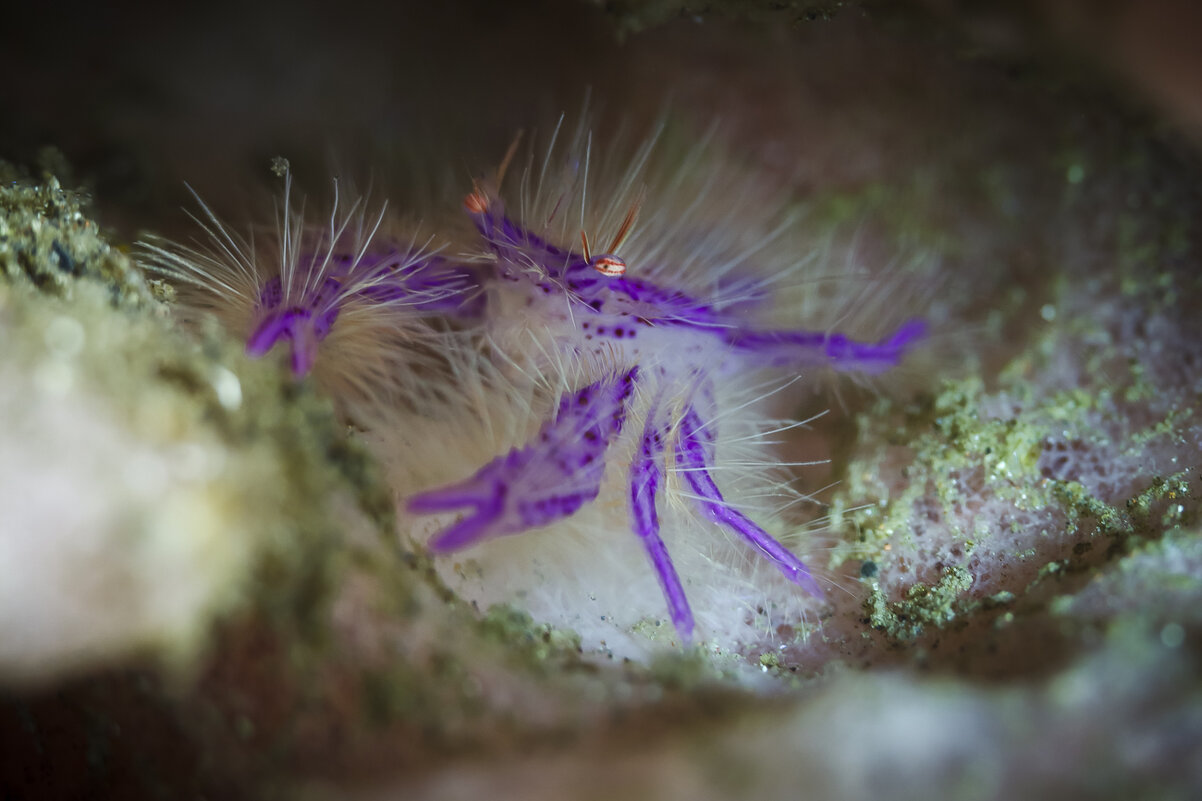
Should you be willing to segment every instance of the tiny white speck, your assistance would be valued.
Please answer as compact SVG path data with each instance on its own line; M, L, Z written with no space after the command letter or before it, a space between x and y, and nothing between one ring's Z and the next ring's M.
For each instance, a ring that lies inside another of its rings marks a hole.
M1176 623L1169 623L1162 628L1160 634L1160 639L1163 645L1168 648L1175 648L1179 647L1183 644L1185 636L1185 632L1182 626Z
M1050 322L1054 320L1056 316L1056 309L1054 305L1050 304L1046 304L1041 307L1040 314L1044 320Z
M223 367L216 367L211 376L211 383L216 393L218 401L223 407L231 411L236 410L240 407L242 400L242 393L239 379L233 372Z

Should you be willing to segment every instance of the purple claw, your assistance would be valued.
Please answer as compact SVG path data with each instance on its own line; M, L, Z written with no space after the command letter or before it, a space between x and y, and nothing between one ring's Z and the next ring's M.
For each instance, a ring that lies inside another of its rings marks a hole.
M262 285L256 305L256 324L247 339L246 353L255 358L265 355L280 341L287 341L291 348L291 370L299 379L313 368L319 345L331 332L343 307L349 302L360 301L377 306L401 308L412 314L438 314L467 318L477 317L483 311L484 295L475 291L481 285L476 268L453 264L436 256L421 257L407 251L392 249L379 254L367 253L358 258L345 254L331 254L327 260L315 251L301 258L300 264L308 266L291 276L292 280L287 287L277 274Z
M293 374L299 377L306 375L311 369L316 358L318 345L328 333L338 312L337 308L329 309L315 318L313 310L299 307L293 307L286 309L272 309L263 314L260 322L247 338L246 353L253 358L261 357L271 350L280 340L287 340L291 348L290 363Z
M711 442L695 409L690 406L682 419L676 449L676 463L685 480L700 498L697 502L701 509L712 521L731 529L757 548L772 561L789 580L800 586L813 596L820 599L825 596L805 564L769 534L740 512L727 503L709 473L711 457L709 453Z
M687 643L691 641L694 628L694 619L681 582L659 533L659 522L656 506L659 485L662 475L659 462L663 452L666 427L656 421L652 413L647 419L638 452L630 468L632 529L642 542L651 560L669 608L673 623L682 640Z
M409 501L409 511L420 513L437 513L465 506L472 506L472 515L461 520L441 532L427 544L434 553L447 553L467 547L491 535L489 529L502 513L507 486L482 472L462 483L416 496Z
M266 354L281 338L291 338L291 322L285 314L274 311L264 317L247 338L246 353L253 358L257 358Z
M492 537L518 533L570 516L597 496L604 473L606 450L623 429L627 403L633 392L638 368L632 369L589 385L561 398L555 417L544 425L535 440L523 448L514 450L482 467L474 476L462 482L413 496L408 503L409 510L419 514L448 511L465 506L472 507L470 515L436 536L430 543L431 549L442 553L458 550Z

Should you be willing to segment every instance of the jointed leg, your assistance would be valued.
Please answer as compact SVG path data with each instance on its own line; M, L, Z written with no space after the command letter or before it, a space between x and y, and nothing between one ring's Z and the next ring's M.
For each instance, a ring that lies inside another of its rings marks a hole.
M709 519L734 531L772 560L786 577L817 598L823 598L822 591L803 562L752 520L728 504L710 475L712 455L710 451L712 443L695 408L689 405L682 420L676 447L676 462L683 478L698 496L698 505Z
M674 625L681 638L686 642L691 640L694 627L694 619L681 582L659 532L660 527L656 506L659 486L662 476L660 461L663 455L666 426L662 425L653 412L648 417L637 453L631 465L631 496L632 528L643 544L654 567Z

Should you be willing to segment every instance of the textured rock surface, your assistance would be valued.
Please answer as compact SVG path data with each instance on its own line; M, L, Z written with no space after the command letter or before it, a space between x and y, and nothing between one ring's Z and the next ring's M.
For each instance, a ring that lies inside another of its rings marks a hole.
M190 24L245 43L225 72L178 26L121 55L119 74L157 75L118 103L98 82L86 135L31 101L24 104L99 188L97 213L134 225L171 218L175 177L211 179L234 197L243 166L284 143L313 161L329 138L393 141L393 162L456 147L486 165L541 104L574 106L588 82L609 110L650 115L670 90L680 118L702 131L717 108L750 159L777 171L807 203L815 230L843 232L863 260L886 265L901 250L937 256L940 280L929 311L938 333L927 355L874 393L808 399L800 415L833 404L835 412L783 454L792 461L830 455L831 467L797 473L807 489L831 482L828 575L839 584L820 619L777 630L743 652L667 653L645 665L611 663L577 651L576 639L507 608L478 615L446 590L425 558L391 535L390 502L373 467L324 403L272 361L249 363L219 331L180 332L140 277L55 184L5 187L0 222L0 411L0 627L2 789L45 797L219 796L592 798L861 797L1191 797L1202 785L1193 756L1202 742L1202 570L1199 273L1200 165L1191 146L1078 70L1032 50L856 12L784 29L678 21L614 44L599 14L553 4L475 23L468 7L374 25L366 18L334 25L200 16ZM144 164L146 193L121 190L79 156L89 135ZM384 48L382 32L427 46L441 72L417 71L421 49ZM443 131L448 144L423 148L424 129ZM165 112L142 95L181 98ZM282 97L273 76L283 72L295 93Z

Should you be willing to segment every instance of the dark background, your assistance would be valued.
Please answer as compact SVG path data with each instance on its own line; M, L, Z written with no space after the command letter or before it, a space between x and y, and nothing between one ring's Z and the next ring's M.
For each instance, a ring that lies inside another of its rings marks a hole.
M1188 2L908 2L589 3L584 0L538 0L510 3L470 0L377 4L352 0L338 3L24 3L6 14L0 37L6 67L0 87L0 156L38 171L44 166L95 192L102 220L131 236L134 228L173 226L187 180L218 206L239 214L248 187L262 184L271 156L288 155L302 181L344 172L383 181L389 195L412 206L443 197L503 151L514 131L580 108L588 95L599 122L650 117L667 103L702 130L714 116L724 119L739 148L805 184L853 184L882 177L894 163L938 157L951 144L968 102L1063 84L1139 111L1150 108L1190 133L1202 127L1202 59L1192 46L1202 12Z

